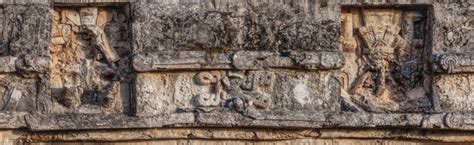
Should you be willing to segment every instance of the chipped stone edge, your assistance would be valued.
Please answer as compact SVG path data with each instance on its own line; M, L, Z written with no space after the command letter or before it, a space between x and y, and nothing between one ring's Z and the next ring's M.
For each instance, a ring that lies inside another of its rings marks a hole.
M12 112L8 111L8 112L3 111L5 112L0 112L0 128L3 129L12 129L23 128L27 127L26 122L24 118L27 114L28 116L28 112Z
M86 130L109 129L123 129L146 128L181 127L245 127L272 128L291 128L295 129L302 128L319 128L323 129L334 128L381 128L385 129L396 128L402 128L421 129L474 131L474 113L447 113L425 114L418 113L402 114L383 114L361 113L344 113L340 114L336 113L315 113L315 115L320 115L326 118L320 121L304 120L299 120L296 118L292 120L262 119L255 119L244 116L239 113L225 112L202 113L200 112L185 112L183 113L163 114L159 115L147 116L104 115L92 114L54 115L29 114L25 116L26 125L30 130L35 131L68 130ZM0 126L7 126L5 123Z

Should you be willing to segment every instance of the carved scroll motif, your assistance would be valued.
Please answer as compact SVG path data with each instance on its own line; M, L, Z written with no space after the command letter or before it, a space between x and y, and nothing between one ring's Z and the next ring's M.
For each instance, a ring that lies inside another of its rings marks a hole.
M437 58L437 63L434 67L437 72L440 73L446 73L450 74L457 73L470 73L474 72L474 54L468 53L464 53L466 54L449 54L439 55Z
M198 85L206 85L210 87L210 92L199 94L194 97L194 105L198 107L211 107L224 106L232 108L238 111L242 111L251 106L258 109L270 109L272 102L271 96L265 92L271 91L275 78L275 77L272 73L264 71L253 71L245 73L227 71L211 71L209 72L203 72L199 73L194 76L195 83Z
M447 113L444 118L444 123L447 127L451 128L460 129L470 130L474 129L474 116L471 114L452 113Z

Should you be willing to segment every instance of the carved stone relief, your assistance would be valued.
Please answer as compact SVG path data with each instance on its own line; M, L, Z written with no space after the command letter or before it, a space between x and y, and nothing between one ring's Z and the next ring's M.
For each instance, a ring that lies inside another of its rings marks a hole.
M445 116L444 121L445 125L450 128L462 128L471 130L474 129L474 116L473 114L463 113L447 113Z
M297 120L324 120L313 114L338 111L340 108L338 94L338 81L336 71L344 65L344 58L337 48L337 35L327 35L338 30L337 13L329 12L340 9L333 3L320 4L316 2L304 1L248 1L244 0L224 1L205 0L201 1L186 1L171 0L151 2L146 4L140 3L132 4L133 16L138 18L131 24L134 31L134 48L133 67L137 71L136 98L137 116L168 114L178 115L193 112L218 117L221 112L248 119ZM150 9L154 7L161 10ZM215 121L209 117L209 121Z
M439 109L443 111L468 112L474 112L474 76L467 74L456 74L458 75L453 75L439 76L435 77L434 91L436 92L436 96L439 100Z
M1 5L0 8L0 93L0 112L4 113L33 112L38 111L38 102L43 94L40 89L47 87L46 83L44 79L49 67L48 54L46 49L49 45L49 36L50 18L50 13L44 13L49 11L49 7L41 5ZM9 117L4 117L2 122L8 122Z
M37 80L33 78L27 79L29 78L24 78L17 76L13 74L0 74L0 112L11 111L34 111L36 108L36 99L30 97L36 96L37 92L36 84L35 84Z
M30 131L39 131L43 134L57 134L61 137L74 137L79 132L89 138L89 129L105 129L106 133L91 131L108 136L108 129L131 129L144 139L163 139L161 135L144 135L138 128L154 128L161 131L165 127L182 131L194 127L269 128L273 129L308 128L317 136L325 136L320 131L336 128L337 132L350 129L394 131L391 128L408 128L416 130L468 132L474 130L474 44L474 4L470 2L445 2L429 0L333 1L260 1L238 0L227 1L205 0L171 0L123 2L116 3L109 0L97 3L65 1L51 3L23 2L19 0L0 5L0 128L26 128ZM82 130L68 135L61 131L48 132L47 130ZM52 137L38 136L46 140ZM185 133L185 137L196 138ZM427 135L416 139L427 139Z
M424 57L429 51L431 46L427 42L427 22L429 18L426 11L415 11L402 9L380 8L363 8L354 7L342 9L341 17L341 48L346 58L347 65L342 69L343 87L342 95L345 100L350 100L348 104L353 104L351 108L358 110L363 110L371 112L398 112L403 111L416 112L430 109L431 105L429 93L429 83L430 78L425 74L429 71L427 66L428 62L428 58Z
M474 53L452 53L448 54L439 55L435 58L436 62L433 65L434 69L439 73L446 74L454 74L469 73L473 73L474 71Z
M433 63L432 65L435 72L435 76L433 89L434 95L438 101L437 107L439 111L453 112L474 112L473 108L474 104L472 100L474 96L473 90L474 54L474 4L471 2L455 2L451 3L437 3L433 4L435 17L438 17L442 19L436 19L434 26L435 33L434 38L436 42L433 51Z
M471 3L473 2L458 2L454 3L442 3L434 4L434 9L443 11L434 11L435 16L441 19L436 19L435 28L436 31L434 39L438 42L434 48L434 53L438 54L453 53L474 53L474 18L473 14L474 10L474 7Z
M139 115L154 114L165 114L192 111L199 110L197 111L211 112L214 110L226 109L256 118L268 117L268 115L277 116L277 112L294 111L294 114L288 116L313 112L329 112L338 110L339 106L336 103L338 99L332 96L335 92L325 88L338 87L337 79L328 72L311 72L305 73L292 70L257 70L237 71L239 70L215 71L184 72L177 72L169 73L165 72L157 73L143 73L138 75L137 82L137 112Z
M123 7L115 6L109 6L105 7L58 7L54 9L51 52L52 56L51 71L51 94L57 104L66 111L71 111L84 113L109 112L116 113L126 111L128 105L129 93L127 93L131 79L131 70L129 64L130 50L130 45L128 39L128 15Z

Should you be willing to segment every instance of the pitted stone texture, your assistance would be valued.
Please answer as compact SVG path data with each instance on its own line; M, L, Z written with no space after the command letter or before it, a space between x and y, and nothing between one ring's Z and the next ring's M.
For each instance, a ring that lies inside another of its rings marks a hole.
M474 52L474 4L471 0L471 2L453 2L437 3L433 4L434 10L434 16L436 21L433 25L434 31L434 43L433 52L437 54L452 53L461 53Z
M37 99L39 92L37 85L40 84L39 80L32 78L25 78L12 74L0 74L0 111L3 112L8 111L12 112L16 111L21 112L29 112L37 110Z
M474 76L469 74L460 74L456 75L445 75L437 76L435 80L434 91L438 99L439 107L439 111L448 112L474 112Z
M413 10L408 7L394 8L371 8L349 7L342 10L341 19L341 28L340 46L346 58L347 65L343 67L341 72L343 87L342 95L348 111L389 112L421 112L430 110L432 106L429 83L431 79L430 75L431 71L429 66L429 54L431 46L429 42L430 26L426 24L431 20L426 6Z
M474 3L470 1L464 1L462 2L453 2L437 3L433 4L435 21L434 26L434 30L433 65L434 71L438 73L434 82L433 88L436 104L437 111L474 112L474 106L472 98L474 97L473 83L474 61Z
M51 101L48 106L48 113L63 113L67 112L78 113L121 113L129 111L130 95L131 69L129 57L131 50L128 39L128 17L124 6L105 6L101 7L54 7L51 47L50 50L52 55L51 66L51 77L50 81L51 89Z
M197 50L216 51L239 50L334 50L337 48L338 30L338 22L337 20L339 8L335 2L293 1L247 1L243 0L225 1L202 0L192 1L170 0L162 0L164 1L146 2L138 2L132 4L133 14L134 18L133 27L136 51L183 50Z
M146 73L138 74L136 90L137 94L137 115L144 115L174 113L182 111L197 110L211 111L220 108L229 108L246 115L256 118L261 118L271 114L275 115L293 112L301 112L308 114L316 112L333 112L339 110L338 99L337 97L339 84L337 79L332 72L303 72L291 70L273 70L247 71L213 71L158 73Z
M49 56L49 52L51 29L51 14L49 6L45 5L3 5L0 11L0 28L2 31L0 34L0 56L19 56L23 55L42 56Z

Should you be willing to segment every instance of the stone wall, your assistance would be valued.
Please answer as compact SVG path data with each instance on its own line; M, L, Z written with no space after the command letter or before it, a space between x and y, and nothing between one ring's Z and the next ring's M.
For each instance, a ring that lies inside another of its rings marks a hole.
M116 0L47 0L37 1L19 0L15 1L0 1L0 110L0 128L18 130L17 140L29 142L103 140L101 141L160 139L217 139L270 140L312 138L334 139L339 138L404 139L456 142L473 142L474 114L474 1L413 0L369 1L344 0L330 1L292 0L147 0L140 1ZM258 138L258 132L267 132L266 138ZM342 133L347 129L354 129L350 135ZM441 131L447 133L447 138L439 137ZM176 137L162 136L167 133L175 133ZM268 133L269 129L280 133ZM109 136L99 135L105 133L113 134ZM242 135L237 137L228 134Z

